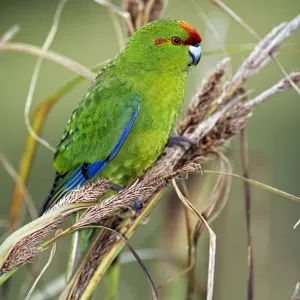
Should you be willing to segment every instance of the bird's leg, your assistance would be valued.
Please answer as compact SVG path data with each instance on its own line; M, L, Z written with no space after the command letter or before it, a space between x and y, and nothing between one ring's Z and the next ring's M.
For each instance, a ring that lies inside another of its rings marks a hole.
M139 212L142 208L143 206L139 199L136 199L134 202L133 209L135 212ZM125 189L124 188L124 187L117 185L112 183L111 185L111 189L117 192L117 193Z
M122 186L111 183L111 187L110 185L111 190L118 192L122 191L123 189L124 191L124 187L122 187Z
M143 205L139 199L135 199L133 207L133 210L138 213L139 212L140 212L143 207Z
M195 148L197 146L197 142L185 136L181 136L172 135L169 139L166 146L169 147L178 146L186 150L185 145L184 143L188 143L192 148Z

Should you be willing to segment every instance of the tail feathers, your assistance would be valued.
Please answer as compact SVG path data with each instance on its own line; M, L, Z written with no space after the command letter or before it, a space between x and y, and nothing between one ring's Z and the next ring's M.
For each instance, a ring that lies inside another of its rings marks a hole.
M67 173L62 175L58 173L56 174L52 188L49 194L45 200L39 215L42 215L45 211L51 207L57 202L64 196L73 190L83 185L96 176L103 168L107 163L106 159L95 163L86 163L79 167L73 172L69 174Z

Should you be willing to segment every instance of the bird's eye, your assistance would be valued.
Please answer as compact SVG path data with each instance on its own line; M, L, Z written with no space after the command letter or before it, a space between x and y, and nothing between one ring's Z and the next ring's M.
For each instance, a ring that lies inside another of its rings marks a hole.
M176 36L174 37L172 37L171 40L172 44L176 46L181 45L182 41L180 40L182 39Z

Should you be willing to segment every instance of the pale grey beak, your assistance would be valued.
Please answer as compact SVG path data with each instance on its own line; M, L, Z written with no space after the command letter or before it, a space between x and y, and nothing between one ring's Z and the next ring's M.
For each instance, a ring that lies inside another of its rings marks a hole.
M190 64L188 65L192 65L196 66L199 62L201 57L202 48L201 50L201 44L199 43L196 44L192 46L189 46L189 53L191 60Z

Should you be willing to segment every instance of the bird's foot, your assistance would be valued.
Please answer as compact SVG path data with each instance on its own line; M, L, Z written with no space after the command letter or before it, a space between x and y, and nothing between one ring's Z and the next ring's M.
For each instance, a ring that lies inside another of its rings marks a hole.
M139 199L135 199L133 207L133 209L136 213L140 212L143 207L143 206L140 200Z
M137 213L141 210L143 206L139 199L136 199L134 202L132 209ZM117 193L125 189L124 187L114 184L111 184L111 190L113 190L117 192Z
M169 147L178 146L186 150L185 143L189 144L191 148L193 148L197 147L197 142L185 136L179 136L171 135L169 139L166 146Z

